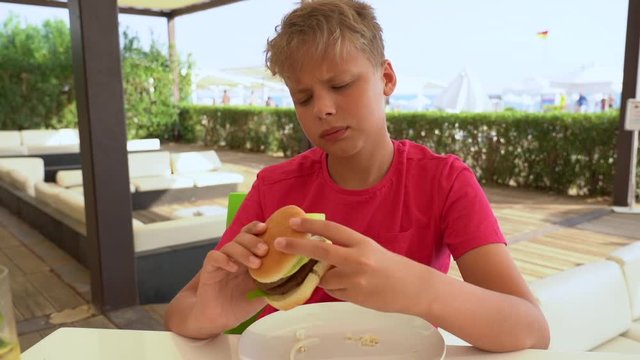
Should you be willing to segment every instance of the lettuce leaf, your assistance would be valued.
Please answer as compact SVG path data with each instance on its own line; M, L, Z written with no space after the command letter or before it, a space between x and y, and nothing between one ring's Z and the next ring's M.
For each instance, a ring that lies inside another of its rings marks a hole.
M267 295L265 292L259 289L255 289L247 293L246 297L248 300L252 300L257 298L264 297Z

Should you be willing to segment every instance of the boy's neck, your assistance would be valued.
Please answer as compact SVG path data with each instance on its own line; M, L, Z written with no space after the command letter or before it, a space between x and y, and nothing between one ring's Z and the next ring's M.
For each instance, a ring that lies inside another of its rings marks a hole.
M378 183L386 174L392 163L394 155L394 148L393 143L387 135L383 141L383 145L376 144L375 146L370 145L369 147L350 157L340 158L329 156L327 162L329 174L336 184L345 189L354 190L366 189Z

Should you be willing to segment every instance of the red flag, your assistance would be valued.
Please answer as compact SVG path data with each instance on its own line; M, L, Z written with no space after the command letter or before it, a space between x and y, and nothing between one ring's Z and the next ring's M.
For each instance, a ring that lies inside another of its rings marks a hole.
M544 30L536 33L537 37L541 39L547 39L549 35L549 31L548 30Z

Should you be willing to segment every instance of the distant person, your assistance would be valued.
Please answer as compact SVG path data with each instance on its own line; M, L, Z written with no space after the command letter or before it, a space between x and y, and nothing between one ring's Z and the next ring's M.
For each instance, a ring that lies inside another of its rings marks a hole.
M608 108L610 109L614 109L615 105L615 97L613 95L609 95L608 100Z
M266 101L265 106L268 107L275 107L275 103L272 97L269 96Z
M231 101L227 90L224 90L222 100L222 104L225 105L229 105Z
M256 100L255 93L252 89L249 96L249 97L247 101L247 105L252 106L256 105Z
M584 96L581 92L576 103L576 112L581 113L582 113L586 112L587 108L587 104L588 102L586 96Z
M608 98L603 97L600 101L600 111L603 112L607 111L609 107L608 102Z
M560 104L559 102L560 111L564 112L566 109L567 104L566 106L567 101L566 101L567 99L565 94L562 94L560 97Z

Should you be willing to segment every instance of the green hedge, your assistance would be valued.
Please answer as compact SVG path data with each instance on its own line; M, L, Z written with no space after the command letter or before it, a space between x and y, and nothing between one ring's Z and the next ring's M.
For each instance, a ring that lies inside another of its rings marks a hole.
M391 112L387 114L389 131L392 138L413 140L429 147L438 153L452 153L463 159L475 172L481 182L531 188L575 195L610 195L612 191L616 141L619 113L579 114L551 113L546 114L517 112L452 114L441 112ZM246 151L269 152L280 152L290 157L306 149L306 144L292 109L248 107L202 106L184 106L179 113L181 134L186 142L201 142L214 147ZM638 172L640 184L640 168Z
M481 182L533 188L580 195L603 195L612 193L615 146L619 116L617 112L598 114L568 114L556 113L546 114L511 112L503 113L454 114L433 112L412 114L392 113L388 114L390 132L394 138L407 138L423 144L440 153L451 153L460 156L475 172Z
M243 106L183 106L179 114L179 126L181 139L186 142L201 142L206 145L233 150L273 153L281 153L288 157L298 154L307 148L306 139L297 122L295 113L292 109Z

